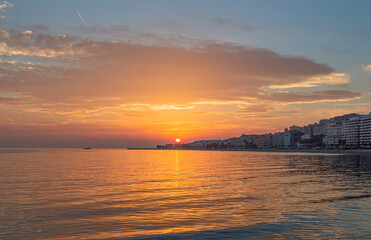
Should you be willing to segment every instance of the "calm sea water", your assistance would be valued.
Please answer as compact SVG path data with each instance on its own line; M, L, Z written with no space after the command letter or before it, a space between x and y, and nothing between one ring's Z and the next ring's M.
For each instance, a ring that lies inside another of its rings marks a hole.
M0 149L0 239L258 239L364 239L371 238L371 156L323 154L198 151L95 149L90 150L70 149Z

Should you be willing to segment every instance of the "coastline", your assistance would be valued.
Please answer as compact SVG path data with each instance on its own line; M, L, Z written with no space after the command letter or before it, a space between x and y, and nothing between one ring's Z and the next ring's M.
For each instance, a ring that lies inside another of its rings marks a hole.
M344 150L332 149L323 149L319 150L309 149L170 149L148 148L127 148L127 150L172 150L193 151L237 151L258 152L268 152L289 153L318 153L339 154L344 154L365 155L371 155L371 149L360 149L352 150L348 149Z

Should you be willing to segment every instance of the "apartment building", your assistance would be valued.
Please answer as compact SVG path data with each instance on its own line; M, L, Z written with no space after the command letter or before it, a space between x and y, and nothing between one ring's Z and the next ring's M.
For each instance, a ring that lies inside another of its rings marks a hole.
M343 139L345 142L344 146L345 145L348 147L358 148L360 144L360 117L354 117L343 121L343 125L342 130Z
M342 122L338 122L336 123L332 123L328 125L327 131L327 135L324 137L323 142L327 146L338 146L339 144L339 140L343 140L343 136L342 129L343 125Z
M371 148L371 113L367 114L369 115L363 115L360 119L359 127L360 135L360 146L363 148Z

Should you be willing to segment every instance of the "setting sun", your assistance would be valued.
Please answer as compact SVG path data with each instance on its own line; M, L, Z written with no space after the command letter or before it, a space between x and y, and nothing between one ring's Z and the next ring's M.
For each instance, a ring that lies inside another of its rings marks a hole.
M181 140L178 138L174 141L177 143L180 143Z

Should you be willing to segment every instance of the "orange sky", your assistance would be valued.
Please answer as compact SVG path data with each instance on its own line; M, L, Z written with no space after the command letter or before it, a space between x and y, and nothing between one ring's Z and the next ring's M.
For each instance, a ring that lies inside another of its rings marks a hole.
M180 137L183 143L201 139L221 139L246 134L276 132L292 125L303 125L336 115L370 110L369 93L352 87L352 76L323 63L300 56L290 56L267 49L214 40L200 40L184 37L173 38L159 35L141 35L138 41L124 39L120 41L104 40L37 30L31 27L25 30L0 30L0 146L58 146L127 147L150 146L171 142ZM103 28L89 28L98 35ZM366 66L358 71L369 74Z

